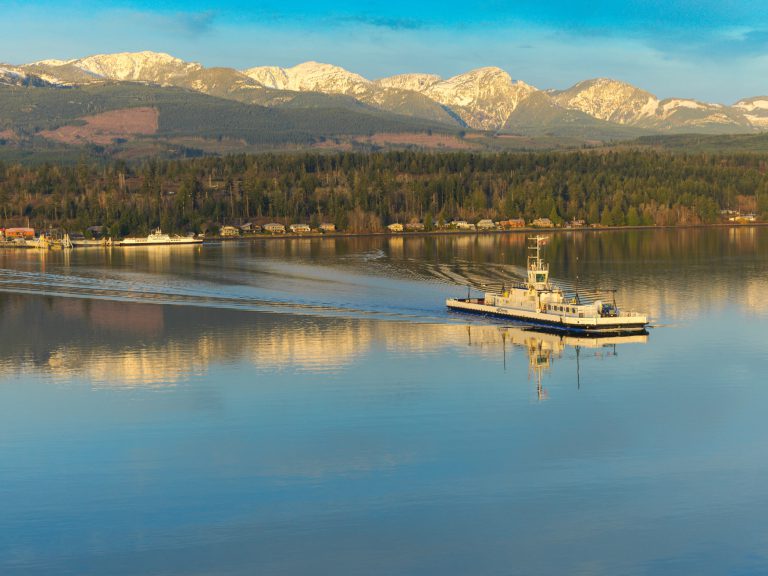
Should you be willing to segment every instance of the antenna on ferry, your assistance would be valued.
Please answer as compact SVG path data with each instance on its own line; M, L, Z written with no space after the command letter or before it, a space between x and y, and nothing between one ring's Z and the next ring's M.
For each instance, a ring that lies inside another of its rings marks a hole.
M576 350L577 372L577 390L580 390L580 346L576 346Z
M503 355L503 366L505 372L506 370L506 332L502 330Z

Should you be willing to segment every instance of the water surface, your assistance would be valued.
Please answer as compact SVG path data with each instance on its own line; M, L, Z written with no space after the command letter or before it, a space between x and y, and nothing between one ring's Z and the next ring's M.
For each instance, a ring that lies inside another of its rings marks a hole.
M618 303L650 313L654 326L648 336L598 341L537 334L506 323L447 312L444 297L507 282L524 269L524 235L278 240L132 250L76 250L68 253L0 252L0 574L760 574L768 572L768 471L767 308L768 232L761 228L557 234L546 249L554 278L583 290L615 289Z

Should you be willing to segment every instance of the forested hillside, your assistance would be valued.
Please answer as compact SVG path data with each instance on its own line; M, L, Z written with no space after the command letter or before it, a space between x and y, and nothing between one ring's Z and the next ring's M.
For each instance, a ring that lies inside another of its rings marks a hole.
M768 155L697 155L633 151L506 154L395 152L376 154L313 154L210 157L176 161L149 161L133 164L128 163L29 166L0 163L0 217L4 225L29 223L36 227L60 226L76 232L92 225L105 225L115 235L143 233L158 225L170 231L198 231L229 223L272 221L317 223L327 220L348 231L377 231L390 222L423 221L428 227L457 218L469 220L548 217L558 224L575 218L608 226L693 224L717 222L721 209L743 209L768 215Z

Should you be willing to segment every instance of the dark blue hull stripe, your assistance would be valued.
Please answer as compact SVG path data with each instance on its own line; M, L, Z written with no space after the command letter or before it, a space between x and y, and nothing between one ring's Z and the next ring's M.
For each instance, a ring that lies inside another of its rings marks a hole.
M645 324L622 325L583 326L583 327L564 325L557 322L539 321L532 320L528 318L490 312L478 311L462 308L456 308L449 306L449 309L455 312L497 318L502 318L534 327L539 327L560 332L576 334L594 334L598 333L603 334L636 333L645 332Z

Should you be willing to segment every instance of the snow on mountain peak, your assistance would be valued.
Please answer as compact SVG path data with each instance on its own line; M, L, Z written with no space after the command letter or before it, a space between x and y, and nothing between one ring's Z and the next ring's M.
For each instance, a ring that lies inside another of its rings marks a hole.
M537 89L521 81L514 82L508 72L496 67L483 67L433 84L425 90L424 94L446 106L457 108L460 116L471 127L483 129L496 129L502 127L520 102Z
M243 74L258 82L262 85L268 88L278 89L282 90L287 89L288 81L288 77L283 68L276 66L262 66L248 69L242 71Z
M31 74L15 66L0 64L0 84L22 86L46 86L54 84L36 74Z
M764 96L742 99L735 103L733 107L742 112L750 124L759 128L768 128L768 97Z
M311 91L338 94L355 94L364 91L371 85L370 81L359 75L348 71L343 68L331 64L308 61L289 68L281 68L272 66L258 67L244 70L243 73L267 87L296 91Z
M768 110L768 97L757 97L753 98L745 99L739 101L734 104L734 107L745 110L751 112L757 110Z
M48 59L36 61L28 64L28 66L63 66L71 63L75 61L73 60Z
M420 73L412 73L410 74L401 74L376 80L375 84L381 87L402 90L407 90L417 92L422 92L443 79L439 75Z
M552 98L563 107L579 110L599 119L625 124L632 124L644 117L648 117L654 115L658 109L659 101L655 96L628 83L608 78L597 78L580 82L566 90L554 93Z
M165 53L145 51L141 52L134 52L94 55L71 62L82 70L89 72L107 79L120 80L161 82L166 82L170 76L178 76L188 72L201 69L202 65L195 63L189 63Z

